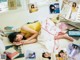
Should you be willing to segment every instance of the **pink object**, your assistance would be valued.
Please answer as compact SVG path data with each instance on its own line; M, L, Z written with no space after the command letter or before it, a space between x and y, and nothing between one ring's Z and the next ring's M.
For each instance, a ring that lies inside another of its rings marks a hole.
M59 26L59 28L63 31L64 31L68 28L67 25L63 22L61 22Z

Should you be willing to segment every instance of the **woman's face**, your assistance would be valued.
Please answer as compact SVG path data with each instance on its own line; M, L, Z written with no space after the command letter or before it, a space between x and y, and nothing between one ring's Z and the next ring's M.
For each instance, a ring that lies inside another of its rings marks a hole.
M55 7L51 7L51 9L55 9Z
M44 55L44 57L50 57L51 56L50 53L46 52Z
M64 55L64 53L60 53L60 56L63 57Z
M33 4L31 7L31 8L35 8Z
M22 34L17 34L15 40L15 42L20 42L22 40L23 36Z
M76 3L72 3L74 4L71 6L76 7Z

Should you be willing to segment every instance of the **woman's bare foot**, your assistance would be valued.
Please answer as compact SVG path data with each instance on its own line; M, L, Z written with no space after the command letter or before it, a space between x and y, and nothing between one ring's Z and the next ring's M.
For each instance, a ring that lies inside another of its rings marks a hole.
M75 40L74 38L69 36L68 34L64 34L64 38L72 42Z
M70 37L68 34L65 34L61 35L55 36L55 40L62 39L66 39L72 42L74 41L74 38Z

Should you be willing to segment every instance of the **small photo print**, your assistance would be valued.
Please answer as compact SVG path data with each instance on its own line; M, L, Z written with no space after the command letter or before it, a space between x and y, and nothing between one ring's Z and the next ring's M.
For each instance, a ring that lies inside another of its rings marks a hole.
M5 60L6 60L6 54L1 54L0 57L0 59Z
M9 10L17 9L17 5L16 0L8 0L8 6Z
M67 52L63 50L59 50L57 54L54 56L56 56L56 60L69 60L67 56Z
M37 4L36 3L32 3L28 5L29 9L30 14L31 13L39 11L38 10Z
M60 10L59 3L53 3L52 5L51 3L49 7L51 15L53 13L57 14L55 13L60 13Z
M36 59L36 53L30 50L26 50L25 53L25 59Z

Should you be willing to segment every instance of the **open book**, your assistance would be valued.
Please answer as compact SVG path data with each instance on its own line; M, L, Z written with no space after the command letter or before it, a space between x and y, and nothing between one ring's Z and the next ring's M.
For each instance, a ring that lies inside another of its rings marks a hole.
M18 55L19 57L19 52L17 52L14 48L11 48L7 49L5 53L8 58L12 60L13 59L17 57Z
M12 60L18 56L19 54L17 51L16 52L10 53L9 52L5 53L8 58Z

